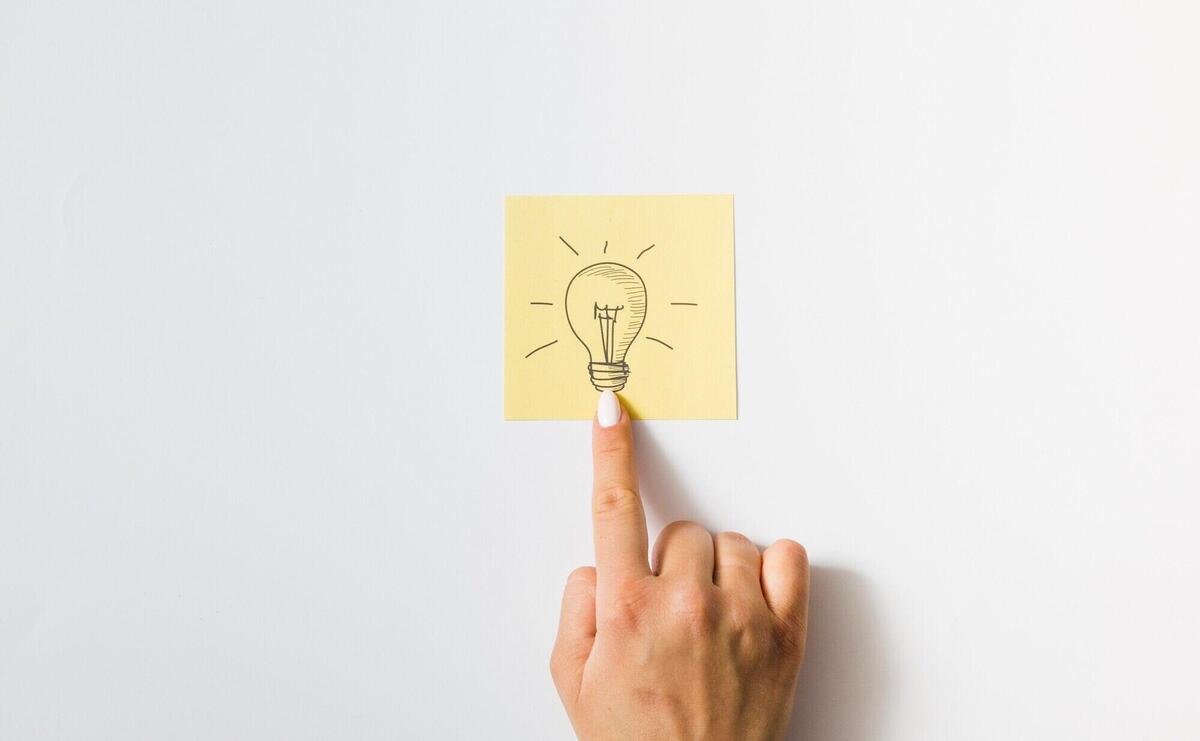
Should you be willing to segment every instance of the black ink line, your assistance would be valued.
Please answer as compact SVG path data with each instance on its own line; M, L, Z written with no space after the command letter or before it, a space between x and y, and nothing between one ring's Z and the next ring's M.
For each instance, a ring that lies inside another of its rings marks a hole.
M604 244L603 253L604 254L606 254L608 245L608 241L606 240Z
M674 349L672 346L666 343L659 339L653 337L647 336L646 339L649 340L654 341L672 350Z
M528 358L537 352L550 346L557 343L558 339L551 342L536 348L528 353L524 358Z
M549 302L532 301L531 300L530 305L553 306L553 303Z
M564 306L568 306L572 287L575 281L586 275L596 275L611 276L616 267L630 272L637 281L636 285L622 279L621 285L633 288L640 288L645 305L641 307L644 312L649 303L649 295L645 288L645 282L637 272L625 265L613 262L602 262L583 268L569 281L564 294ZM592 379L592 385L599 391L604 389L608 383L608 388L623 388L628 372L627 364L621 363L624 368L624 374L615 379L596 379L591 366L589 364L589 375ZM568 315L568 324L574 336L586 347L590 347L587 340L580 336L585 327L574 327ZM621 338L627 348L642 331L641 322L632 335L627 333ZM593 301L594 320L597 307Z
M671 305L676 306L698 306L698 303L682 302L671 302Z
M565 245L578 257L579 254L563 237L559 236L560 241Z
M650 250L654 248L655 244L651 244L650 246L638 253L637 257L634 259L640 259L640 257Z

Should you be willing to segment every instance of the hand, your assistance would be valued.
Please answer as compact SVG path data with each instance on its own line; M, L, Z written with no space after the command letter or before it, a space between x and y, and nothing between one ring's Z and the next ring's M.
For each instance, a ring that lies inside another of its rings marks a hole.
M710 534L694 522L674 522L663 530L655 545L652 568L647 562L647 528L638 486L630 419L611 392L603 393L593 429L594 488L592 502L596 567L581 567L572 572L565 587L558 635L551 658L551 674L577 735L583 740L712 739L744 741L781 738L787 725L805 644L809 577L806 550L796 542L781 539L761 553L745 536L735 533Z

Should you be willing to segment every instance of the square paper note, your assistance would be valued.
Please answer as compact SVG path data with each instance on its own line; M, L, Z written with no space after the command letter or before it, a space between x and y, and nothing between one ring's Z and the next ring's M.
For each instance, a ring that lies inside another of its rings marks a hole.
M591 419L599 390L616 390L635 419L733 419L737 417L732 195L669 196L519 196L505 199L505 415L507 419Z

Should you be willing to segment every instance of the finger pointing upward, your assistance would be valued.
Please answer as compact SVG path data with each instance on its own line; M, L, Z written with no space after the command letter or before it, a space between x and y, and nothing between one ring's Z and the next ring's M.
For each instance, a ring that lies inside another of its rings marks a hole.
M612 391L604 391L600 396L596 418L593 423L593 443L594 483L592 505L598 590L649 574L647 554L648 536L637 476L630 418Z

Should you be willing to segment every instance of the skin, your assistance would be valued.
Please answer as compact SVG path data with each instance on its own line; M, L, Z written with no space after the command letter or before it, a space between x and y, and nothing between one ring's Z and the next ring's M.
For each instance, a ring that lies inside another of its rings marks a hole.
M800 544L781 539L761 553L743 534L724 532L714 536L694 522L676 522L664 528L655 545L652 563L647 563L648 535L638 484L630 419L622 408L620 421L607 429L593 421L594 484L592 502L596 567L580 567L570 574L564 590L559 630L550 663L553 680L578 737L587 741L643 739L734 739L750 741L782 738L789 720L806 638L809 583L808 555Z

